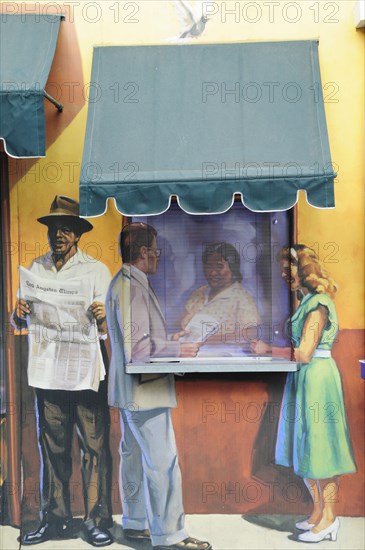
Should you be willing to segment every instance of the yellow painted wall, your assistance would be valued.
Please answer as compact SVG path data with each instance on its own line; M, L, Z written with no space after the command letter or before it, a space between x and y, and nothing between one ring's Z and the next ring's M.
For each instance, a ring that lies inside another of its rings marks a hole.
M300 198L298 209L298 241L314 245L341 288L337 299L341 328L364 328L364 212L363 189L364 169L363 162L364 140L364 31L355 29L353 14L354 0L338 0L334 2L307 0L275 1L206 1L206 9L211 15L203 35L194 43L272 40L319 39L322 82L325 87L325 104L332 157L338 168L338 177L336 185L336 209L323 211L309 207L304 198ZM11 202L13 254L13 273L16 280L17 264L27 265L46 243L45 228L35 222L36 218L46 213L55 194L62 193L77 197L79 176L88 107L84 106L47 151L47 157L38 161L21 181L14 172L11 176ZM81 0L68 3L69 18L75 27L80 49L85 83L90 81L93 45L169 44L179 32L180 26L173 0L103 1L93 2ZM100 257L114 273L118 267L116 241L122 218L113 208L108 213L95 221L95 231L83 237L81 243L91 255ZM38 2L35 9L49 13L61 2ZM2 3L3 11L8 5L19 6L19 12L34 4L30 2ZM64 165L65 161L76 163L73 182L69 181L69 169ZM37 182L37 169L41 176L45 173L46 177ZM57 182L53 180L61 168L61 175Z

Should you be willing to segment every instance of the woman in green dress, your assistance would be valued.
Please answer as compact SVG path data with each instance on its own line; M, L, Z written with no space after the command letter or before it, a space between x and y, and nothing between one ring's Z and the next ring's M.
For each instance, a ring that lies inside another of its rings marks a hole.
M338 497L339 475L356 472L356 470L346 417L341 379L337 366L331 355L331 349L338 331L338 324L336 310L332 300L336 292L336 285L322 266L313 250L304 245L295 245L290 248L283 248L279 256L282 275L292 291L296 293L300 301L297 309L291 319L291 334L295 359L299 364L299 371L288 374L283 397L279 422L275 458L277 464L293 468L296 474L304 479L313 499L313 511L309 518L296 524L297 529L305 532L299 534L298 539L304 542L318 542L327 538L336 539L340 523L335 513L335 503ZM262 354L270 351L269 346L261 341L255 341L251 347L255 353Z

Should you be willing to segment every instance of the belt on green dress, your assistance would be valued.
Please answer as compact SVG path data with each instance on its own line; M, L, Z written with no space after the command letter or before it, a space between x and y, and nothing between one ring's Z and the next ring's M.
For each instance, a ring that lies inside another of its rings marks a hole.
M331 358L331 351L329 350L320 349L316 349L313 354L312 358Z

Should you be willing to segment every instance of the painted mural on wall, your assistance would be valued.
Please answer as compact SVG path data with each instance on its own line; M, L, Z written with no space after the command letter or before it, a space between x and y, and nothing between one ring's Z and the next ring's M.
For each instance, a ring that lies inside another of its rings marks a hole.
M160 247L164 237L173 235L170 229L160 235L153 226L141 221L128 222L118 237L123 268L112 279L105 265L82 252L77 246L83 234L92 230L92 224L78 215L78 203L69 197L57 195L53 200L49 213L37 219L47 227L49 252L33 261L28 270L20 267L20 288L12 320L17 329L28 328L29 349L27 383L35 389L40 457L41 521L34 530L22 529L21 542L24 546L55 540L81 537L94 546L112 545L114 529L111 482L112 459L109 446L110 419L108 405L119 410L121 426L119 489L122 506L123 541L150 541L155 549L209 550L211 543L191 537L186 529L180 469L171 412L177 406L174 374L126 374L125 365L155 357L196 358L205 345L206 318L197 318L195 325L201 323L200 330L190 338L189 320L203 308L212 307L209 314L220 328L208 331L210 351L214 350L214 337L220 333L216 361L223 349L230 350L225 329L235 310L234 326L260 325L259 306L241 285L241 259L236 247L226 242L200 243L202 270L207 283L181 301L181 330L168 336L165 315L150 279L157 275L164 251ZM329 538L336 541L340 525L335 509L340 475L356 471L343 397L341 378L330 352L338 330L338 321L333 300L337 286L319 261L314 251L305 245L293 245L279 250L280 264L273 266L300 302L289 323L292 347L275 348L275 356L292 357L298 362L298 371L288 374L282 401L275 448L275 463L292 469L303 480L313 500L313 509L309 517L296 522L292 527L298 542L317 542ZM73 520L70 489L72 470L72 435L75 426L81 459L85 516L80 525ZM249 345L252 356L273 356L273 339L257 339L257 331L252 337L245 333L243 350ZM108 332L111 345L111 366L103 343ZM316 421L317 414L325 416L325 421ZM131 319L135 330L130 332ZM197 239L205 238L202 231Z
M74 549L95 546L199 550L228 550L223 535L214 531L215 520L228 533L232 514L244 525L252 524L270 549L272 534L282 536L283 545L327 541L335 548L362 548L361 527L349 533L344 516L363 516L363 475L362 390L354 366L361 353L361 283L359 273L363 249L355 234L362 225L361 211L354 207L362 191L358 152L352 147L361 130L355 110L361 102L361 87L353 87L363 64L347 1L306 3L208 2L173 0L166 2L71 2L61 8L67 15L61 31L49 91L65 104L63 116L46 107L48 157L41 160L9 160L10 191L13 288L6 289L13 296L16 356L15 373L20 411L18 432L8 431L12 402L6 411L4 385L0 415L0 448L1 522L15 526L9 501L15 496L8 482L13 465L8 454L9 437L19 436L18 458L23 476L19 490L22 517L16 533L22 546L39 544L47 550L61 544ZM121 234L122 218L115 210L90 223L78 217L77 184L81 161L92 45L119 42L133 44L305 39L310 35L321 37L324 94L334 158L341 168L334 212L309 211L304 199L299 199L298 241L309 245L288 244L287 229L275 237L256 227L253 212L242 222L241 210L199 222L189 234L189 215L181 213L185 226L176 239L177 210L166 211L166 216L133 218L133 223L152 226L134 248L134 254L120 259L120 240L128 247L134 239L132 225ZM124 365L129 362L160 359L164 357L192 360L220 354L223 369L215 377L125 374ZM299 361L298 372L245 375L224 373L224 357L288 357ZM189 514L216 514L204 526L189 528ZM22 10L20 3L3 2L2 10ZM25 6L49 14L42 2ZM333 59L333 36L341 46ZM249 543L244 537L236 543L241 550ZM341 283L338 293L331 275Z

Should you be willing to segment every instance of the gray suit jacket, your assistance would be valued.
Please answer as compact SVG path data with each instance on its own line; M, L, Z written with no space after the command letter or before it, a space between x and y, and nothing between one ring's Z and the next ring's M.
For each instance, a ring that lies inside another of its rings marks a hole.
M178 356L180 352L180 343L167 340L165 321L156 296L149 285L147 277L137 268L126 265L119 272L111 282L106 301L107 320L112 350L112 356L109 373L108 401L111 406L135 411L152 409L164 407L176 407L175 381L173 375L127 374L124 367L127 362L148 361L151 356L161 357Z

